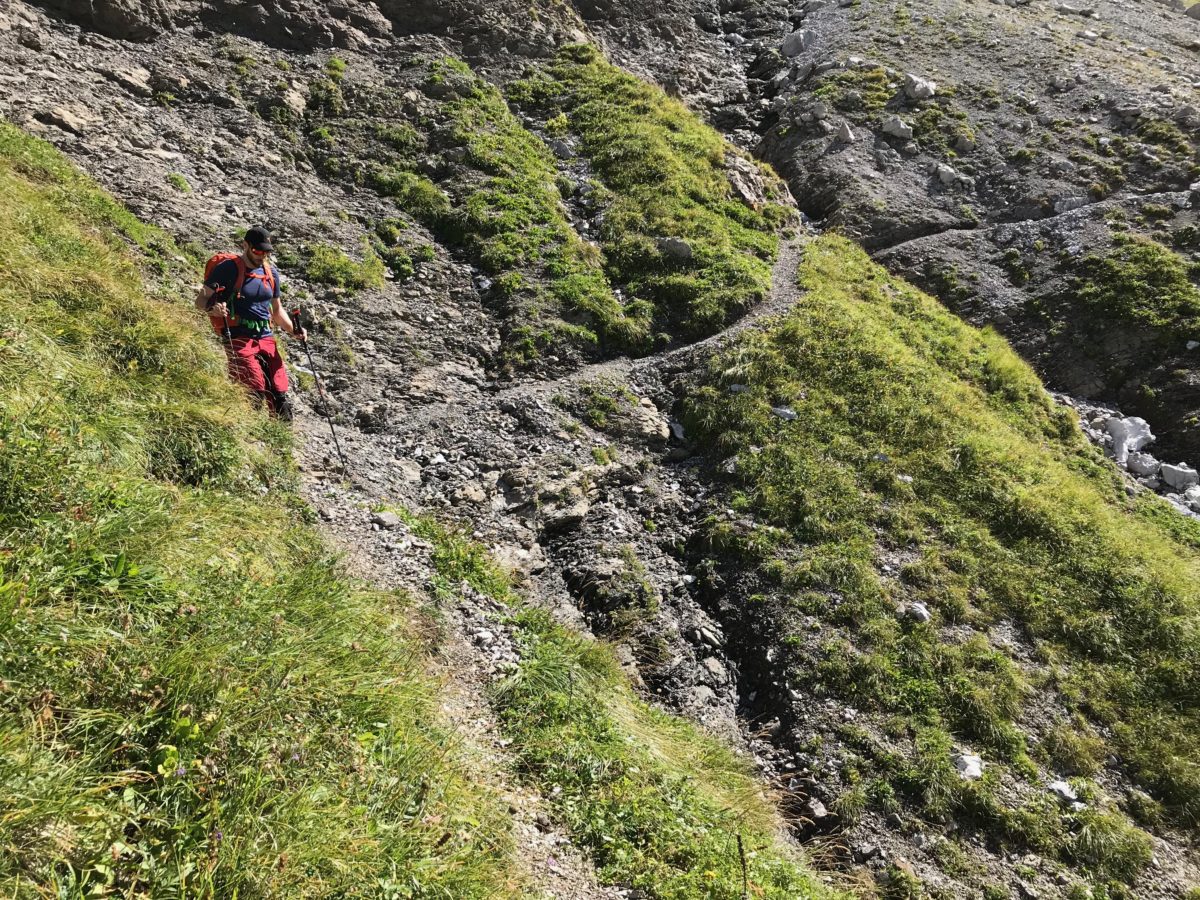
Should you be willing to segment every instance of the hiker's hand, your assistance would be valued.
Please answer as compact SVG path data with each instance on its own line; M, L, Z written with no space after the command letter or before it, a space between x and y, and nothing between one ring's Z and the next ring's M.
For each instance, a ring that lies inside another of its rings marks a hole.
M301 327L295 327L292 332L292 337L298 341L305 342L307 337L307 334L305 329Z
M226 303L222 301L214 304L209 308L209 316L215 318L227 318L228 314L228 308Z

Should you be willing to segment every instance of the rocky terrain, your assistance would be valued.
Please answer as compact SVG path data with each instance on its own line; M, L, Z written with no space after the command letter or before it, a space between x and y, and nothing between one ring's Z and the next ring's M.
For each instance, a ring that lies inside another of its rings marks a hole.
M1152 648L1116 598L1076 628L1021 603L1044 592L1065 608L1077 597L1020 569L1030 531L1068 556L1084 526L1014 505L975 533L977 497L904 441L944 413L957 467L977 451L982 481L1095 501L1194 575L1194 471L1200 460L1200 289L1200 10L1147 2L699 2L649 8L631 1L558 3L230 2L13 1L0 10L0 115L54 144L141 218L167 230L195 263L260 221L276 233L289 301L306 307L316 365L288 347L302 399L298 465L319 524L367 580L433 597L445 617L450 720L474 734L502 785L535 886L553 897L666 896L611 871L514 741L495 692L530 657L527 634L495 596L445 579L426 519L454 525L513 577L524 600L569 628L609 641L640 697L698 723L750 760L829 883L890 897L1191 897L1200 883L1196 836L1196 610L1171 592L1184 574L1148 585L1173 644ZM827 423L860 413L853 400L822 401L833 388L789 354L781 334L804 333L806 304L817 310L820 253L853 293L861 284L913 307L939 338L866 344L868 319L813 332L804 354L838 372L836 338L928 406L880 393L880 409L911 413L915 429L863 415L847 433ZM998 341L941 318L899 280L817 235L838 230L971 324L994 326L1061 398L1057 407ZM1137 563L1109 571L1090 557L1054 577L1098 595L1143 577ZM1059 482L995 459L971 435L1011 430L1022 455ZM1152 709L1137 725L1156 731L1143 760L1113 708ZM1153 668L1155 681L1089 695L1085 682L1104 684ZM936 405L975 383L978 360L988 399ZM901 363L910 351L930 368L931 397ZM831 452L810 464L792 452L818 439ZM334 421L349 467L342 471L323 416ZM1127 553L1099 532L1089 553ZM1148 448L1132 416L1159 436Z

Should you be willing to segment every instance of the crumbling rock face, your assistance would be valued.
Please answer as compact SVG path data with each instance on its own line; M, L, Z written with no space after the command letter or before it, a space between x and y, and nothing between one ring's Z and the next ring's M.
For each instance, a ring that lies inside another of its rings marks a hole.
M136 0L45 0L42 5L105 35L118 39L141 40L149 39L174 26L186 12L194 12L199 5L183 0L176 2L169 0L149 0L143 3Z

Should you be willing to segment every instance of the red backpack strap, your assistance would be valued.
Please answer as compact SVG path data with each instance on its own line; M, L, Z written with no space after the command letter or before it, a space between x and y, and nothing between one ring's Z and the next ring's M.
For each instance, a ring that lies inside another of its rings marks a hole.
M231 299L235 299L239 296L247 275L246 265L243 257L240 255L234 259L237 270L237 277L232 290L232 295Z

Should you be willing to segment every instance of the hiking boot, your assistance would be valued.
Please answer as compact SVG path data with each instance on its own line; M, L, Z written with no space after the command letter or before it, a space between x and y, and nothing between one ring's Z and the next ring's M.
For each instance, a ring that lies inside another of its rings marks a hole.
M294 420L294 406L287 392L275 396L275 414L280 420L290 423Z

